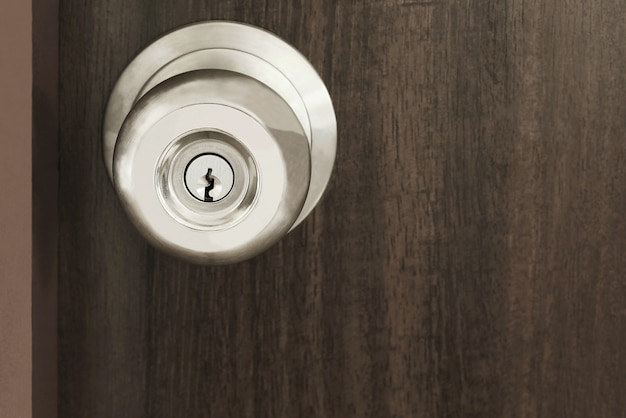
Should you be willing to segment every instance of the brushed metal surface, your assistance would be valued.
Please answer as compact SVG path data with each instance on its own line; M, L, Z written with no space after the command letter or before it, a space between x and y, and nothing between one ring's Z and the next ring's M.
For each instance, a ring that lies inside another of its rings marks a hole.
M259 254L284 236L300 214L307 194L310 177L310 156L308 140L296 116L278 94L265 85L245 75L223 70L201 70L178 75L159 84L137 102L122 125L116 145L113 161L113 183L128 216L142 234L155 246L189 261L208 264L221 264L237 262ZM233 167L235 180L232 191L223 199L208 205L192 196L185 186L184 169L193 157L209 150L223 156Z

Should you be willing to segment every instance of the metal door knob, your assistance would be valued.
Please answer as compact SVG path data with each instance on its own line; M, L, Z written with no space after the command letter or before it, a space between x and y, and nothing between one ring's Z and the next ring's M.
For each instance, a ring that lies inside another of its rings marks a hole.
M140 232L155 246L193 262L208 264L232 263L255 256L275 243L309 214L322 196L331 175L336 151L336 122L330 97L321 79L305 58L288 44L266 31L247 25L229 22L204 22L174 31L153 43L134 59L123 72L111 93L105 116L103 145L106 166L123 207Z

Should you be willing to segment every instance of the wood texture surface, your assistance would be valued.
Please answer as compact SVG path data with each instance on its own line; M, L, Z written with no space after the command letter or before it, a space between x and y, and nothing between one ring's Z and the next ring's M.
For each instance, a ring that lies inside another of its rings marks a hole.
M59 333L59 417L582 417L626 417L626 97L626 4L623 0L545 1L263 0L200 1L148 0L61 0L61 135ZM327 195L307 221L265 254L242 264L216 268L191 266L150 248L129 223L108 180L101 158L101 126L106 100L114 82L127 63L152 40L177 26L205 19L238 20L265 27L295 45L316 66L334 99L339 127L337 166Z

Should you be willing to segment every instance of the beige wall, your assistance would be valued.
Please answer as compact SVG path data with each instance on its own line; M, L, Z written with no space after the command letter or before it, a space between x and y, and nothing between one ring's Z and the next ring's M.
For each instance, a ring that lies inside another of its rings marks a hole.
M2 0L0 4L0 306L0 418L27 418L31 416L32 331L31 324L31 248L32 242L31 209L31 169L32 47L31 0Z

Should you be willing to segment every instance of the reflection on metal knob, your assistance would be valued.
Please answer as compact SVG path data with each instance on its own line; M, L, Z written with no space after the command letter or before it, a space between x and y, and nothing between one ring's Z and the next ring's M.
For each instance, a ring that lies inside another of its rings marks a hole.
M104 127L104 156L107 169L122 203L131 220L145 237L157 247L191 261L206 264L223 264L244 260L262 252L300 223L313 209L323 194L332 172L336 148L336 122L331 101L322 81L308 61L288 44L266 31L247 25L228 22L206 22L185 27L170 33L149 46L129 64L114 87L106 111Z

